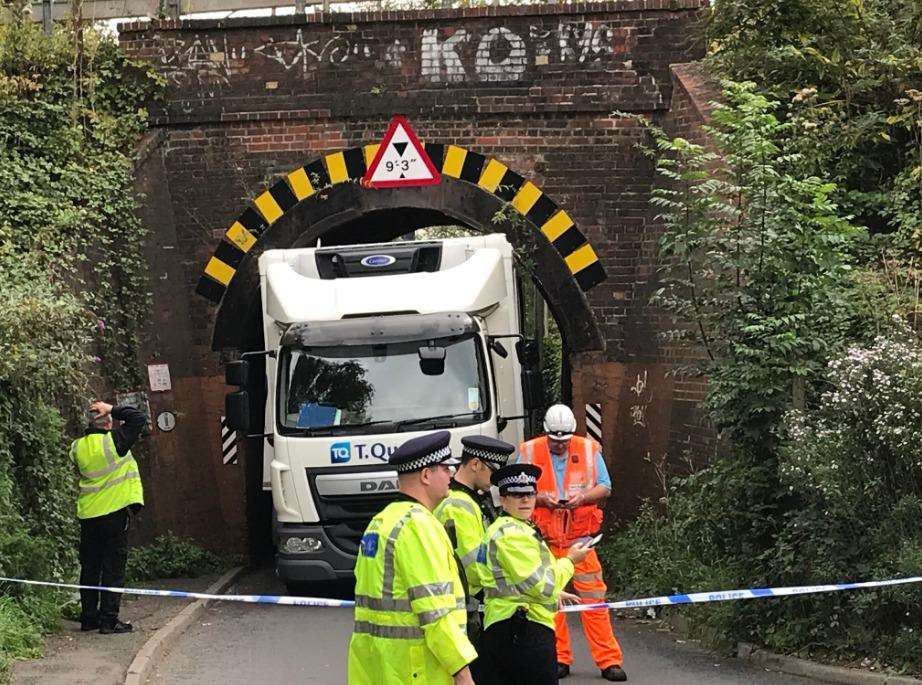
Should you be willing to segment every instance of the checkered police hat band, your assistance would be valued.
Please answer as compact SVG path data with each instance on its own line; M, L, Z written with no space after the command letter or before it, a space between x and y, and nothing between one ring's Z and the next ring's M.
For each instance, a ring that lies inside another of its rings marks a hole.
M397 472L408 472L422 469L442 462L451 455L450 445L431 453L417 458L411 461L396 466Z
M462 453L469 456L478 458L499 464L504 466L507 459L508 455L475 448L464 447Z
M536 482L536 478L527 474L524 472L520 472L519 474L501 479L498 483L498 488L508 488L528 486L528 491L533 490L534 485Z

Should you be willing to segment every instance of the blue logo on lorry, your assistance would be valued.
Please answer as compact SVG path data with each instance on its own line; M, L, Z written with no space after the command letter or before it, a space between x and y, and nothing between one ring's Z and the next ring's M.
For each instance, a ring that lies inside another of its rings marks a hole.
M351 457L351 450L349 442L339 442L331 445L330 450L330 459L331 463L345 463L350 461Z
M333 464L340 464L350 462L354 450L357 460L362 460L375 459L387 463L390 455L396 450L396 446L387 446L382 443L357 443L353 444L347 441L332 444L330 448L330 462Z

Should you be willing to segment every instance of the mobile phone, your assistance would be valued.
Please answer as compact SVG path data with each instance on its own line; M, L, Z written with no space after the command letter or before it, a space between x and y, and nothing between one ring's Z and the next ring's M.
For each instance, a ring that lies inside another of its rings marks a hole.
M590 538L586 544L587 547L593 547L600 541L603 536L602 532L596 536L591 538Z

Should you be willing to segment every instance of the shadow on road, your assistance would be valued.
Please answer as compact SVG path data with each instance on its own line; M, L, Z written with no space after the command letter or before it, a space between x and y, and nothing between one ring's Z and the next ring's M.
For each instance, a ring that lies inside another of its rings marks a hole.
M347 600L354 600L354 579L332 581L326 582L294 583L284 584L275 575L274 563L269 561L251 568L238 584L238 592L248 594L281 595Z

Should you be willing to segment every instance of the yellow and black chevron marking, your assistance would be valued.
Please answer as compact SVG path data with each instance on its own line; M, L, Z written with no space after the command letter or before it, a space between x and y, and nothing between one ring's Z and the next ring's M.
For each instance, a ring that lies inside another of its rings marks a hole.
M562 257L582 290L587 291L605 279L605 272L594 250L569 216L538 188L498 161L453 145L426 144L425 148L433 163L444 175L471 183L507 202L540 230ZM207 264L195 292L215 303L219 302L244 256L253 246L263 232L297 204L325 186L361 179L377 151L378 145L374 144L327 155L291 172L255 199L226 232L225 237Z

